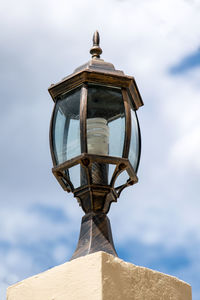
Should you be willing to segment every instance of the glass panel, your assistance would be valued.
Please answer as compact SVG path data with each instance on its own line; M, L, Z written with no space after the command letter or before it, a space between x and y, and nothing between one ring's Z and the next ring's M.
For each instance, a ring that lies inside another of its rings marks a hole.
M80 155L81 152L80 147L80 124L79 120L80 94L80 88L72 91L64 95L57 101L55 109L53 124L53 131L52 135L53 141L53 149L55 156L57 164L62 163L76 156Z
M102 155L106 155L113 156L122 157L123 148L124 144L125 124L125 112L123 100L122 95L120 89L101 86L89 85L88 95L87 118L87 139L88 153Z
M139 161L139 154L140 150L139 139L140 139L139 132L138 123L136 114L135 110L131 107L131 137L129 155L129 160L135 172L137 172L137 169Z
M110 155L113 156L118 156L122 157L124 144L125 126L125 115L122 116L114 120L109 123L110 137Z
M108 181L110 185L111 181L111 180L116 167L116 165L114 164L109 164L108 180Z
M121 173L120 174L117 178L115 182L114 187L116 188L122 185L126 184L126 183L129 178L129 176L126 170Z
M75 189L79 187L80 187L80 164L76 165L72 167L69 170L68 168L69 174L69 176L72 183Z

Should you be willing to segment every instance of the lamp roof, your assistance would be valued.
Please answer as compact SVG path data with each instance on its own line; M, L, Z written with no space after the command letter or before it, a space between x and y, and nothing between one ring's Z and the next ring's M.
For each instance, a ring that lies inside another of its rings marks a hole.
M129 91L133 99L134 105L136 109L143 105L143 102L141 97L136 83L134 77L125 75L123 71L115 69L114 65L100 58L100 54L102 53L102 49L100 47L100 37L98 31L96 31L93 36L93 45L90 51L92 58L86 63L75 69L73 73L64 78L57 83L50 86L48 90L51 96L54 101L60 95L71 90L84 83L91 83L111 86L123 88L127 88Z

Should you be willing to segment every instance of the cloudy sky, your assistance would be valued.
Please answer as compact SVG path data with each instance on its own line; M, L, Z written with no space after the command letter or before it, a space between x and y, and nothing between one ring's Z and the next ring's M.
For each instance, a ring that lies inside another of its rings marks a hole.
M93 32L98 29L101 36L102 58L114 64L116 68L135 77L145 105L138 112L142 134L142 153L140 167L138 173L139 183L123 192L117 204L113 204L109 215L112 225L114 240L120 258L130 262L176 276L192 285L193 291L193 300L200 300L200 121L200 0L104 0L95 3L91 0L80 1L48 0L1 0L0 19L1 34L0 41L0 95L1 99L0 122L0 168L1 172L0 193L0 299L5 299L6 287L25 278L67 261L71 256L76 246L82 213L75 199L63 191L51 173L52 164L49 150L48 133L53 103L47 91L49 86L72 72L78 66L88 61Z

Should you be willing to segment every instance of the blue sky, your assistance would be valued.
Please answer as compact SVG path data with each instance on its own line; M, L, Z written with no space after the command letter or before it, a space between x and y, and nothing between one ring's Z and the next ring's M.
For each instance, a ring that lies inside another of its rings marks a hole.
M171 67L170 71L172 75L173 74L176 75L184 73L193 69L198 68L200 67L200 47L198 50L193 53L191 53L183 58L181 60L179 63Z
M95 11L92 0L81 1L21 0L17 4L12 0L2 1L0 16L1 34L0 45L0 95L1 99L0 122L1 133L0 150L1 181L0 186L0 299L6 299L6 287L16 282L69 260L76 246L82 213L75 199L61 189L51 172L52 165L49 148L48 133L53 103L47 91L49 86L72 72L75 68L89 60L89 52L93 32L98 29L101 36L102 58L114 64L116 68L135 78L145 104L138 112L142 135L142 150L141 161L138 173L139 183L123 192L118 202L112 205L109 217L111 221L115 245L121 259L175 276L190 283L193 289L193 300L200 300L200 203L199 199L200 157L200 36L199 1L191 0L148 0L101 1Z

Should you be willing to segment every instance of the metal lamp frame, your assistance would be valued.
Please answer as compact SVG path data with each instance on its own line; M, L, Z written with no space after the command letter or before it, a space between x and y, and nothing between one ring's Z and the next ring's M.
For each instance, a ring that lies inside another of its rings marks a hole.
M116 70L112 64L104 62L100 57L102 51L99 45L99 36L97 31L93 38L93 48L91 49L92 59L86 64L76 69L74 73L56 84L51 85L48 90L55 104L50 126L50 147L53 164L52 172L64 190L68 192L72 192L77 199L83 210L87 214L83 218L79 242L76 250L72 258L75 258L90 253L101 250L117 255L113 244L109 221L106 215L110 208L111 202L116 202L123 189L138 182L138 179L136 174L140 159L141 147L141 139L138 118L137 120L139 144L139 154L136 169L134 170L129 160L130 141L131 133L131 106L136 110L143 105L143 102L136 84L134 77L124 75L122 71ZM87 147L87 130L86 126L87 112L88 86L90 84L121 89L125 112L125 131L123 152L121 157L116 157L105 155L88 154ZM81 155L77 156L58 165L55 156L53 146L53 123L56 104L63 94L73 90L78 87L81 87L80 104L80 133ZM108 185L102 184L94 184L92 181L91 167L93 163L115 165L111 180ZM66 170L79 164L83 169L87 178L87 184L76 188L66 174ZM127 171L129 178L125 183L115 188L115 183L117 178L123 171ZM97 240L97 236L102 237Z

